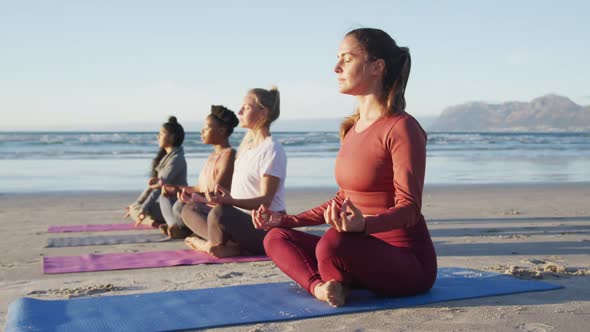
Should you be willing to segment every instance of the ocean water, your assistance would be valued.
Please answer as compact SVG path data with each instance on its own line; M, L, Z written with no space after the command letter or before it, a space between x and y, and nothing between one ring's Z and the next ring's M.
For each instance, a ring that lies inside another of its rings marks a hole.
M140 190L145 187L152 159L157 151L156 132L0 132L0 193L13 192L38 192L84 190ZM590 133L428 133L426 184L540 183L565 182L590 182ZM337 132L277 132L272 134L285 146L288 157L287 188L306 187L337 187L333 175L334 160L339 148L339 140ZM188 133L184 146L189 168L189 183L196 182L200 170L212 148L201 143L198 133ZM232 134L231 144L237 147L243 135L243 131Z

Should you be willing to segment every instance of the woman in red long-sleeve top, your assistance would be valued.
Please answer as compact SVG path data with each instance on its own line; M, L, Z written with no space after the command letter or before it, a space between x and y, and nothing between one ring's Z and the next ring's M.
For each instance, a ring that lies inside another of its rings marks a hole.
M261 207L251 213L256 228L270 229L264 240L265 250L278 267L314 296L334 306L344 305L349 287L367 288L383 296L406 296L429 291L436 278L437 269L436 254L421 209L426 157L426 134L417 121L405 112L404 94L411 66L411 60L408 48L400 48L388 34L380 30L364 28L350 31L341 42L336 69L340 92L356 96L359 105L355 114L343 122L341 130L342 144L336 159L335 174L340 189L333 199L298 215L283 215ZM321 237L290 229L302 226L317 225L327 223L332 227Z

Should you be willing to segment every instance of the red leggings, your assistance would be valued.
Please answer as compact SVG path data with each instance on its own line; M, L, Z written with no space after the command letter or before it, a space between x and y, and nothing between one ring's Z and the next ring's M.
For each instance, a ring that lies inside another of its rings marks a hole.
M335 280L346 286L353 287L366 288L380 295L389 296L401 296L412 295L424 292L431 288L436 278L436 256L433 248L421 251L420 260L412 249L394 246L374 237L356 233L341 233L332 228L327 231L322 237L290 229L274 228L265 236L264 245L267 254L282 271L313 295L313 290L319 282Z

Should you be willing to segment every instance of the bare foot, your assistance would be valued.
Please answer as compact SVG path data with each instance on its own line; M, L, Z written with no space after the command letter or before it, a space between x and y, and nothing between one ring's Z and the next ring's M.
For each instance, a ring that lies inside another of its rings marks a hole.
M168 231L168 225L166 224L161 224L163 225L159 225L159 230L165 235L169 236Z
M218 258L223 258L228 257L239 256L240 254L240 249L238 245L232 242L228 242L224 244L215 245L211 245L209 250L209 254Z
M153 228L159 228L160 225L167 224L164 222L158 221L154 221L150 223L146 223L144 220L143 224L148 224Z
M236 243L230 242L223 244L214 245L207 241L195 235L192 235L184 239L185 244L194 250L204 252L217 258L222 258L236 256L240 256L240 248Z
M184 239L193 233L189 230L190 229L175 224L169 227L167 227L167 232L169 237L173 239Z
M320 300L326 302L330 305L334 307L339 307L345 304L346 298L348 294L348 289L338 282L334 280L332 280L324 283L320 283L316 285L313 292L315 297Z
M194 250L204 252L209 254L210 249L210 245L209 242L195 235L191 235L191 236L186 237L184 241L187 246Z

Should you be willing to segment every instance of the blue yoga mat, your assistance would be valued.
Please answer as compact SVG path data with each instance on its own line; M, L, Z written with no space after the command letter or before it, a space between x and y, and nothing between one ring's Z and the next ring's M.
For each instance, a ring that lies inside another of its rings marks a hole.
M367 291L353 290L345 307L333 308L315 299L293 283L273 283L235 286L194 290L70 299L66 300L40 300L28 298L20 298L9 305L6 332L21 331L170 331L292 320L349 313L371 311L421 305L447 301L526 292L557 289L562 287L539 281L517 279L510 276L487 272L455 268L441 268L438 279L431 292L417 296L400 298L378 298Z

